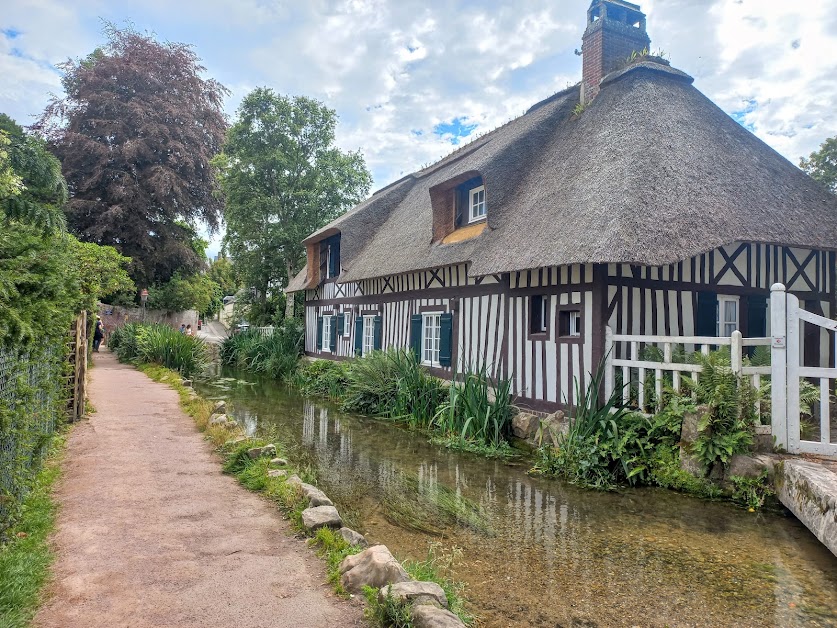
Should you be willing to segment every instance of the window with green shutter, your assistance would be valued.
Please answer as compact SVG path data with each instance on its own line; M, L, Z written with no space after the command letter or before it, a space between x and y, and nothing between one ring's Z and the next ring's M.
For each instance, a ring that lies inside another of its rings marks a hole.
M355 326L354 349L355 355L362 355L363 332L364 318L359 315L355 320Z
M374 319L374 346L375 350L382 350L382 317L377 315Z
M453 315L449 313L443 313L440 317L440 333L439 356L439 362L440 366L447 367L451 366L452 361L453 331Z
M422 337L422 323L423 319L421 314L416 314L411 316L410 341L410 347L417 360L421 361Z

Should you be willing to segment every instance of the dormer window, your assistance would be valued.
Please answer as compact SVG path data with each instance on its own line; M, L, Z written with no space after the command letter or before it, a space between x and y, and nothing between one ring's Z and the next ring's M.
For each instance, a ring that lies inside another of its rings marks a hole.
M469 223L484 219L486 214L485 189L483 184L479 186L470 190L469 191L470 205L469 218Z
M321 280L330 279L339 276L341 267L340 262L340 235L338 234L324 240L320 244L320 274Z

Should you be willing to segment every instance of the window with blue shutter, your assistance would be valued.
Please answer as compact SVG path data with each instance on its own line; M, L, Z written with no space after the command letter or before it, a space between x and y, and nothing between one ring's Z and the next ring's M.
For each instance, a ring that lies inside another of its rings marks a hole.
M337 316L337 336L344 336L345 326L345 314L341 314Z
M364 320L362 316L358 316L355 320L354 333L355 333L354 342L354 349L355 355L362 355L363 331L363 320Z
M323 340L323 316L319 316L317 324L317 333L316 348L321 351L324 347Z
M695 336L713 337L717 335L718 323L718 297L716 293L712 292L705 292L701 291L696 293L697 302L695 328Z
M375 350L382 350L382 317L377 315L374 319L374 346Z
M335 317L331 317L333 323L330 325L329 346L331 352L335 352L337 345L337 325L334 324L334 319L337 318L338 322L342 317Z
M421 314L416 314L411 316L410 341L410 346L417 360L421 361L422 335L422 324L423 318Z
M440 335L439 362L440 366L447 367L451 366L452 358L452 349L453 315L450 313L443 313L440 317Z

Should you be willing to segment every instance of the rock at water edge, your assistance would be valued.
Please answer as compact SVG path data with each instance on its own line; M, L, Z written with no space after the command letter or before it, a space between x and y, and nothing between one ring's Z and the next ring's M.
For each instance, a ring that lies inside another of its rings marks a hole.
M347 591L354 593L360 593L364 585L381 588L385 585L409 581L410 577L401 565L392 555L386 546L376 545L365 550L358 554L346 557L340 565L341 583Z
M410 581L394 584L381 588L379 592L379 599L382 603L387 597L391 595L393 599L400 604L409 603L416 605L425 604L429 604L440 607L446 608L448 604L445 593L441 586L434 582L414 581Z
M336 508L332 506L317 506L319 507L308 508L302 511L302 522L305 528L310 531L314 531L320 528L325 527L338 528L342 527L342 520Z
M213 409L213 414L226 414L226 402L222 400L223 401L218 401L215 405Z
M288 463L286 459L282 458L274 458L270 461L270 465L275 466L287 466Z
M334 506L333 502L319 489L309 484L301 483L301 487L304 495L309 499L309 507L326 506Z
M412 626L415 628L465 628L465 625L456 615L449 611L432 605L419 605L413 607L411 612L412 620Z
M252 448L248 450L248 456L252 459L257 459L264 456L275 456L276 452L276 448L274 444L269 444L261 447Z
M537 416L527 413L519 413L512 419L512 428L514 436L523 440L527 440L535 437L537 433L540 421Z
M356 545L362 547L367 547L368 543L363 535L356 531L346 527L342 527L339 532L343 539L350 545Z

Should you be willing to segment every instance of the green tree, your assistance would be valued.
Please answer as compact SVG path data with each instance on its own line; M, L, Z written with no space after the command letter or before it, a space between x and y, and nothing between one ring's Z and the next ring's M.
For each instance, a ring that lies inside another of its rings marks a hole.
M801 158L800 163L800 167L813 178L826 186L832 193L837 194L837 137L833 137L825 140L818 151L812 152L808 158Z
M106 43L87 57L62 63L65 98L51 100L36 128L46 136L60 160L72 194L67 206L69 229L83 240L116 247L120 253L133 257L131 276L144 286L166 281L176 272L197 272L204 262L194 248L194 226L201 220L213 230L218 224L222 204L214 194L214 177L209 161L219 152L227 126L222 109L226 89L214 80L203 78L204 70L190 45L156 41L152 36L108 25L105 29Z
M0 114L0 136L7 140L6 161L17 181L11 194L0 194L0 205L5 216L10 219L17 219L24 223L38 226L47 231L62 231L65 225L64 215L62 210L67 198L67 186L61 172L60 162L48 150L46 144L41 138L28 134L6 114Z
M337 114L316 100L304 97L289 98L275 93L270 88L257 88L246 96L238 110L238 119L229 130L222 152L213 162L218 167L218 181L225 200L224 216L227 228L224 242L245 286L255 291L254 303L263 313L270 298L280 291L303 265L304 257L303 239L359 202L369 192L371 177L360 152L343 152L334 145ZM292 315L293 299L288 299L287 315Z
M19 176L15 174L14 170L11 165L7 148L11 141L8 137L8 133L4 130L0 130L0 200L4 200L19 195L22 188L22 182Z
M182 277L181 273L177 273L166 283L149 288L148 307L155 309L162 309L172 312L178 312L193 309L204 315L209 310L217 292L217 284L205 274L200 273Z
M3 343L15 343L19 346L37 338L64 336L74 315L84 309L93 309L98 298L109 292L134 289L125 269L130 260L118 254L113 248L80 242L62 229L62 206L66 198L66 186L57 160L47 152L43 140L27 134L7 116L0 114L0 128L8 139L7 160L13 176L21 183L16 194L0 199L3 223L0 229L0 337Z

